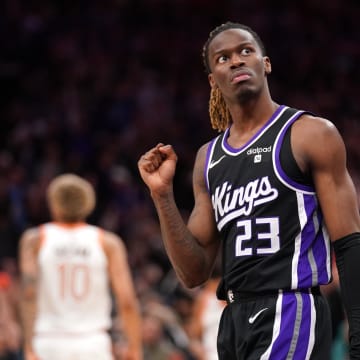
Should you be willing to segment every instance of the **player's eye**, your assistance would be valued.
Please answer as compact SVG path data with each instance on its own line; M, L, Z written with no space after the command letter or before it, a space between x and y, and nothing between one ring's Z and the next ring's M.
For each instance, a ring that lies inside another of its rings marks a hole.
M244 48L243 50L242 48L241 55L245 55L246 56L251 54L252 50L249 48Z
M224 55L221 55L218 59L218 63L225 63L228 59L228 57Z

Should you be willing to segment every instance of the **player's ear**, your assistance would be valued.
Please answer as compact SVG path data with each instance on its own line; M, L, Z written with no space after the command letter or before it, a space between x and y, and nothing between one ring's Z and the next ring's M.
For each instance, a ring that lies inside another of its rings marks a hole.
M208 73L208 80L211 87L211 88L215 89L217 86L212 74L211 72L209 75Z
M266 75L270 74L272 69L271 67L271 63L269 57L265 56L263 58L265 73Z

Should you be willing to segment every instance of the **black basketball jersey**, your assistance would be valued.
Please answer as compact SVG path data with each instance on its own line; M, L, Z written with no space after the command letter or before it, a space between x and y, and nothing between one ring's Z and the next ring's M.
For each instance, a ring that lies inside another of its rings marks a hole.
M281 166L280 155L285 134L290 127L304 112L281 105L267 122L245 145L237 149L231 147L227 141L229 129L218 136L209 144L205 169L205 176L212 203L217 226L223 240L223 280L218 291L218 297L223 298L229 289L241 292L262 292L280 289L302 289L328 283L331 278L330 243L327 231L323 221L323 216L313 186L292 180ZM290 147L286 148L288 156L287 163L294 160Z

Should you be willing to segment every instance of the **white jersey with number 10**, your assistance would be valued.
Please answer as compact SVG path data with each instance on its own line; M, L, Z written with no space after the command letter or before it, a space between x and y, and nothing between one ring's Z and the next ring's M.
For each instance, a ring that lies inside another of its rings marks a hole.
M39 274L37 316L35 327L35 333L40 334L56 332L57 333L80 333L107 330L111 325L111 296L109 292L109 281L107 269L107 260L102 245L102 230L97 227L83 223L67 226L55 223L47 223L41 227L41 245L38 258Z

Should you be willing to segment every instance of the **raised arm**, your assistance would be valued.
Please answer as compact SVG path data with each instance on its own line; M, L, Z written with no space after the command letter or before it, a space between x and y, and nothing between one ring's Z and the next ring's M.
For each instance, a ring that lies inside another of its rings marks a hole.
M20 240L19 256L21 279L21 299L20 297L21 317L24 340L24 351L26 360L37 360L37 358L33 351L32 344L32 340L34 328L34 324L36 315L37 285L38 277L37 258L37 254L39 246L40 236L38 228L34 228L25 231Z
M306 117L294 125L292 140L295 156L302 168L311 172L320 204L324 215L329 234L334 247L339 275L342 296L350 326L349 334L351 359L360 359L360 283L357 278L360 271L360 222L356 191L346 166L346 152L344 143L336 128L328 120Z
M188 287L195 287L205 282L211 273L220 243L215 224L210 198L205 185L204 168L207 144L198 151L193 172L193 185L195 206L186 225L176 205L173 190L173 180L175 172L177 157L172 147L168 145L159 144L141 157L138 163L140 173L144 181L149 188L159 217L164 244L168 255L179 279Z
M143 356L142 351L140 306L136 294L128 263L127 252L121 238L114 234L109 232L105 232L104 239L104 248L108 261L109 274L111 285L115 298L119 316L120 316L123 330L126 338L127 344L126 360L142 360Z

